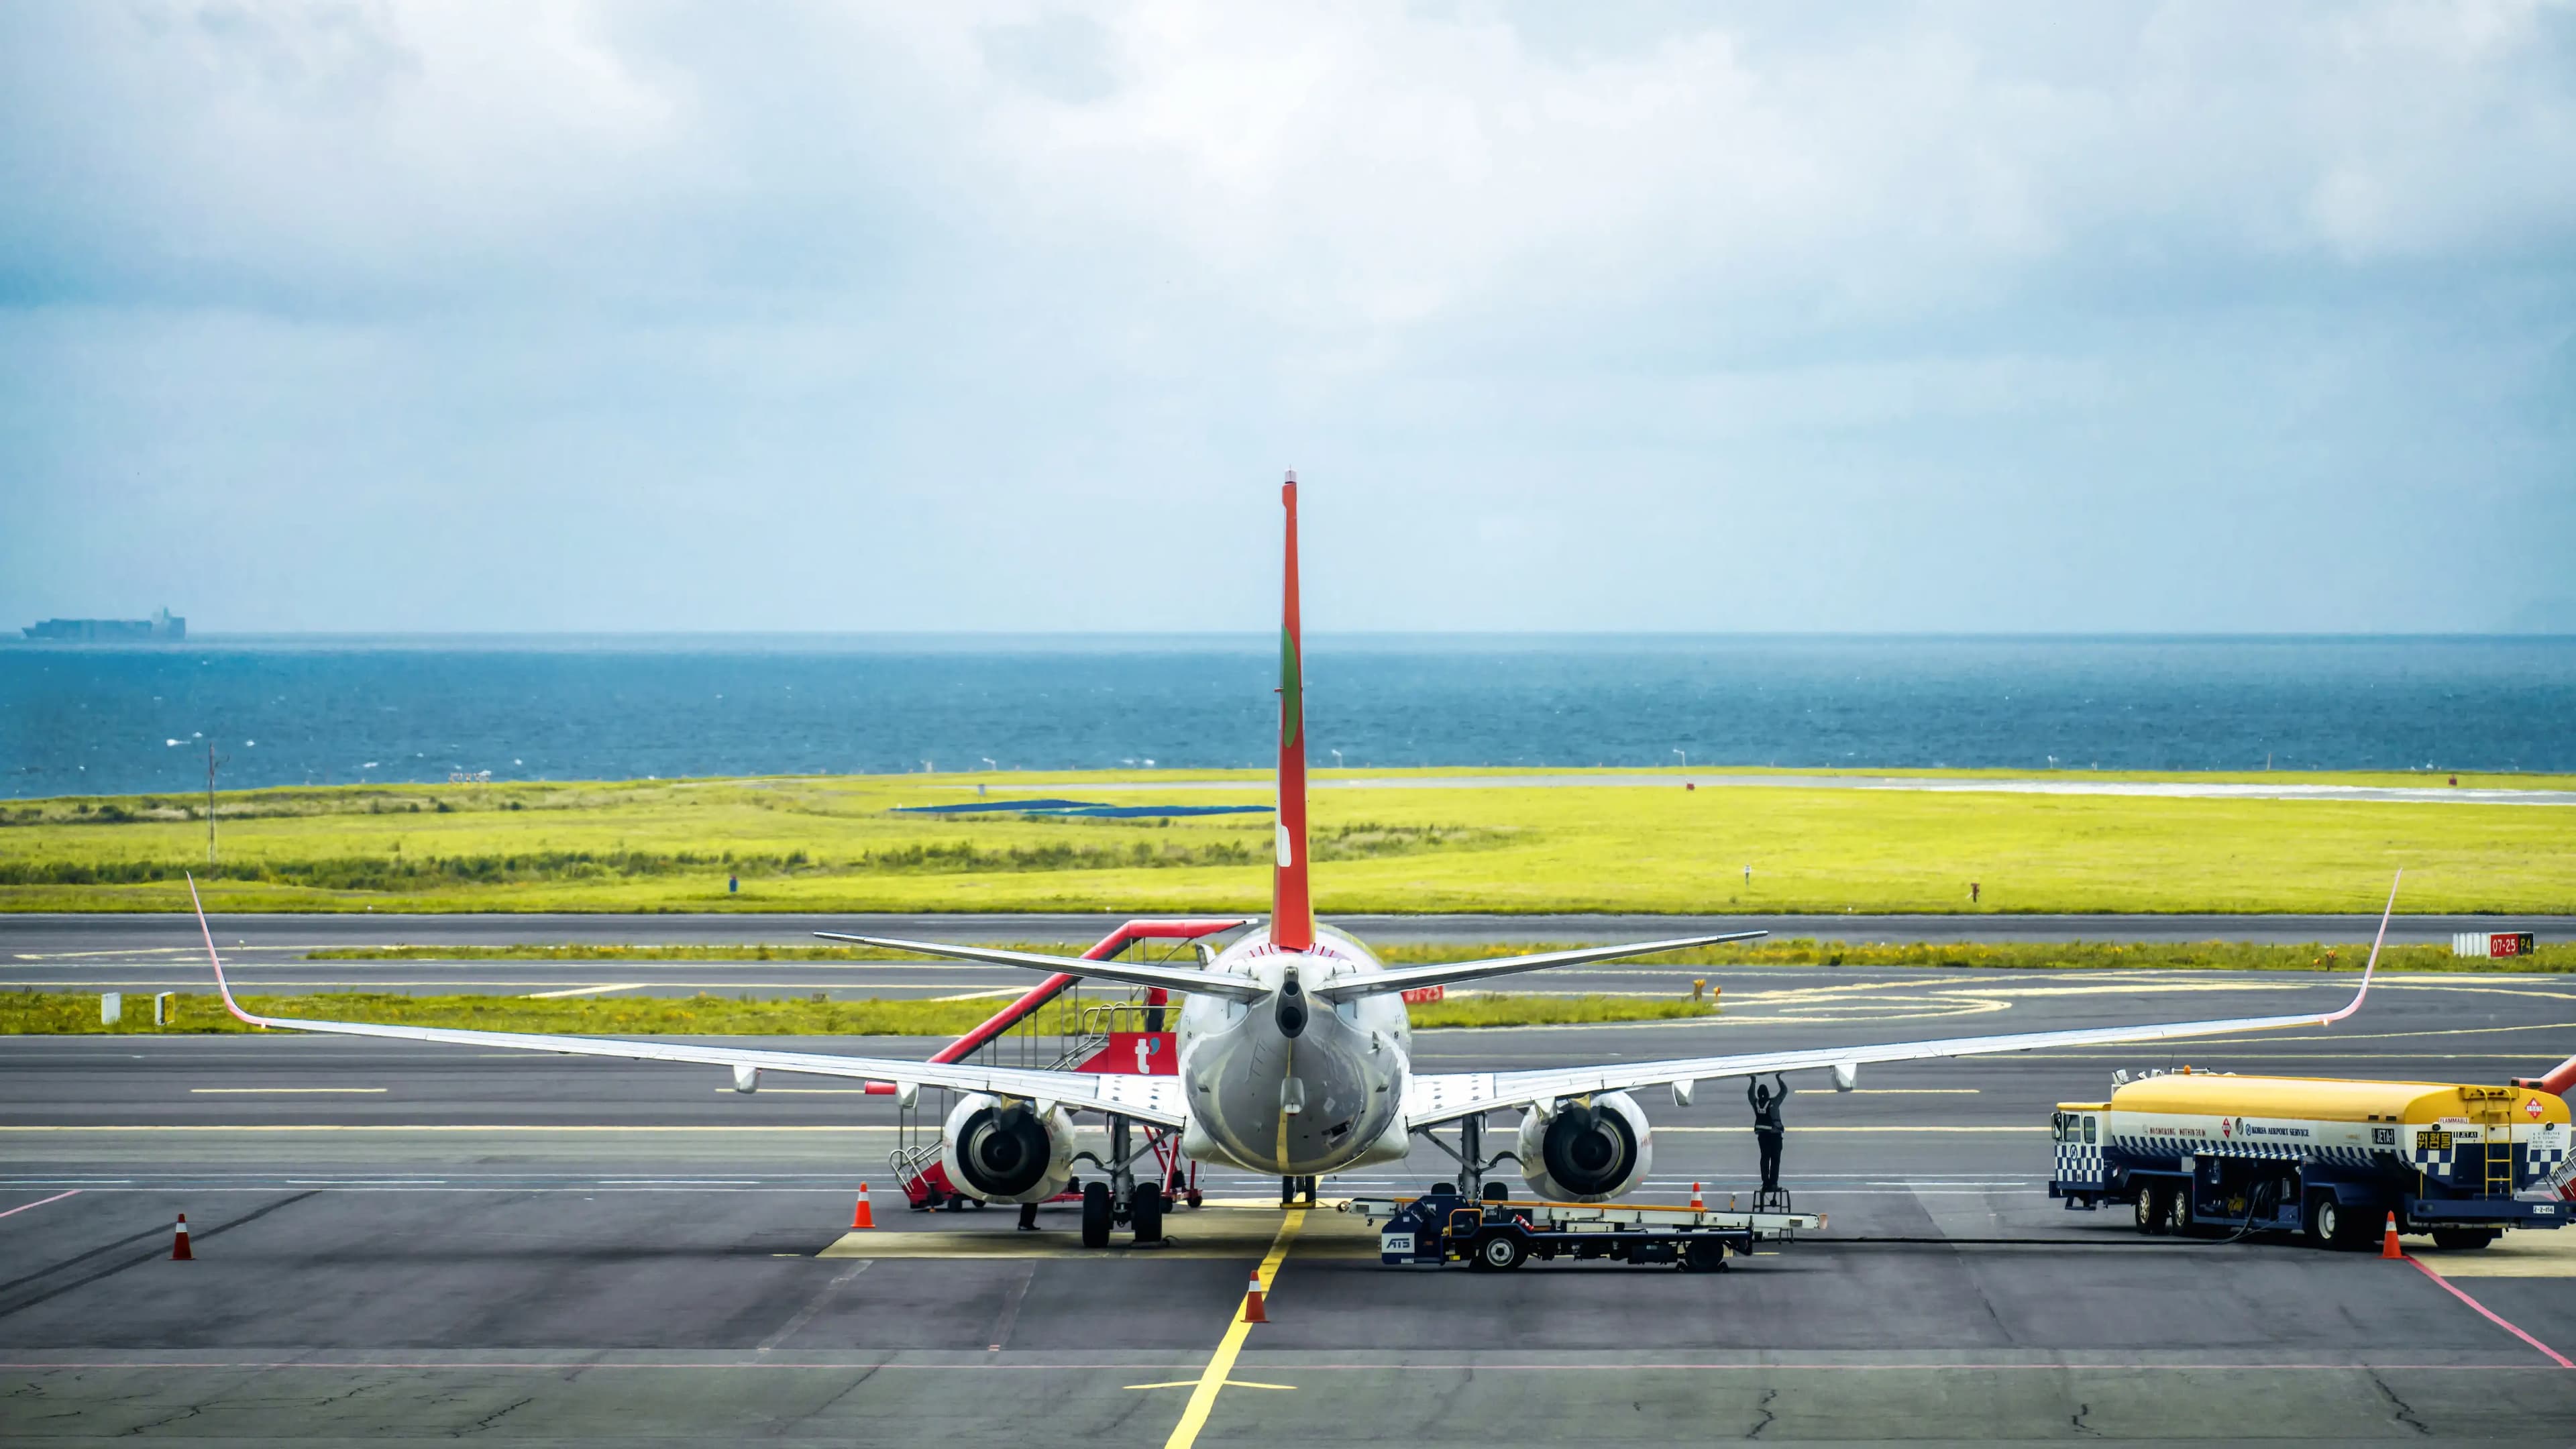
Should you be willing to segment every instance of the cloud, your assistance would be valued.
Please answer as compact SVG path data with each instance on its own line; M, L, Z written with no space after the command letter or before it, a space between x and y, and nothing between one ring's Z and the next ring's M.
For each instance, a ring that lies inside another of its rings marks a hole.
M1389 536L1426 538L1505 491L1476 558L1356 540L1349 624L1824 622L1841 627L2384 627L2424 618L2472 628L2517 606L2422 579L2321 596L2262 577L2265 561L2322 536L2393 572L2401 521L2436 512L2515 532L2571 518L2563 318L2576 278L2576 21L2565 4L1629 9L1331 4L1309 7L166 3L0 10L0 463L59 548L0 543L0 605L59 612L70 593L138 588L89 524L113 478L137 490L125 540L294 531L319 560L302 584L194 577L196 617L319 627L351 616L316 602L391 576L422 608L360 611L368 624L1168 623L1149 597L1089 597L1051 555L1123 541L1184 558L1209 526L1266 526L1230 489L1291 464L1350 485ZM761 547L706 536L706 513L758 530L825 522L903 540L890 603L766 570ZM1771 557L1740 566L1762 603L1719 594L1686 560L1750 524L1844 538L1879 570L1856 596ZM363 571L334 564L422 510L599 533L624 573L520 535L468 566L445 551L369 546ZM2099 563L2147 540L2190 557L2181 589L2087 593ZM1655 515L1674 577L1607 582L1589 557ZM1485 595L1498 556L1536 573L1504 601ZM637 590L636 567L709 580ZM970 563L1010 575L954 598ZM1991 582L1934 589L1964 562Z

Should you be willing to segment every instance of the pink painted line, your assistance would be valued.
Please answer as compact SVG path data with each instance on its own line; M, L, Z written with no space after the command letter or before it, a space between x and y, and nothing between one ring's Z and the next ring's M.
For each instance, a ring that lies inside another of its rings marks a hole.
M2563 1368L2576 1369L2576 1363L2492 1311L2409 1253L2405 1259L2426 1276L2490 1321L2502 1328Z
M2223 1364L1269 1364L1277 1374L1377 1374L1435 1369L1472 1369L1480 1374L1574 1374L1666 1369L1670 1372L1765 1374L1789 1372L1961 1372L2083 1372L2258 1372L2307 1372L2312 1375L2402 1371L2429 1374L2538 1374L2541 1364L2239 1364ZM516 1361L457 1361L447 1364L331 1359L253 1359L249 1361L130 1361L88 1359L47 1365L0 1360L0 1372L26 1372L30 1369L338 1369L418 1369L422 1372L528 1372L550 1374L599 1372L603 1369L858 1369L875 1374L910 1369L943 1374L991 1374L999 1369L1036 1369L1040 1372L1161 1372L1176 1364L951 1364L804 1364L753 1359L738 1361L687 1361L683 1364L520 1364Z
M4 1218L77 1195L82 1189L72 1189L38 1201L29 1203L0 1212L0 1218Z

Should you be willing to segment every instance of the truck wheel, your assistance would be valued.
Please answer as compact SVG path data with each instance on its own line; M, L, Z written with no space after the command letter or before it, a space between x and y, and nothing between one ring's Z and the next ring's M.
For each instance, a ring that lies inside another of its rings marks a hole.
M2311 1193L2307 1202L2305 1216L2306 1235L2313 1247L2334 1248L2344 1214L2333 1194L2321 1191Z
M1475 1267L1491 1270L1505 1271L1519 1267L1527 1257L1527 1247L1517 1233L1501 1232L1486 1236L1475 1245L1472 1261Z
M2157 1190L2152 1187L2140 1187L2133 1201L2133 1221L2136 1231L2142 1235L2153 1235L2159 1231L2161 1218Z
M2192 1237L2197 1232L2192 1210L2193 1194L2189 1187L2167 1189L2164 1196L2162 1231L2168 1235L2178 1237Z
M1686 1270L1700 1272L1724 1271L1726 1267L1724 1243L1714 1238L1693 1236L1684 1248L1683 1265Z
M1095 1181L1084 1185L1082 1199L1081 1240L1084 1248L1099 1249L1108 1247L1114 1223L1115 1209L1111 1188L1106 1182Z
M2501 1236L2500 1230L2468 1228L2437 1228L2431 1231L2436 1247L2445 1250L2460 1251L2484 1249Z

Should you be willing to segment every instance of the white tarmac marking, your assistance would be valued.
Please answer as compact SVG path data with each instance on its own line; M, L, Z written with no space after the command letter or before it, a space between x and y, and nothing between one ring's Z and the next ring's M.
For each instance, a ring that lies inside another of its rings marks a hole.
M530 993L524 998L533 1000L566 998L621 991L642 989L651 983L618 983L545 991Z
M383 1087L268 1087L212 1088L200 1087L190 1089L192 1094L384 1094L390 1089Z

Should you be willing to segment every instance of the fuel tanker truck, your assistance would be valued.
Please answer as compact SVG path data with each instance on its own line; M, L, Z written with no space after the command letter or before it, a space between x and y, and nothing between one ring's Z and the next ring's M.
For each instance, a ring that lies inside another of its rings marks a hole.
M2050 1194L2074 1210L2129 1205L2140 1233L2194 1235L2279 1231L2300 1233L2319 1246L2354 1248L2375 1244L2391 1212L2401 1233L2428 1233L2442 1249L2482 1249L2510 1228L2558 1227L2576 1210L2576 1162L2571 1162L2570 1109L2562 1094L2576 1085L2576 1057L2545 1076L2504 1086L2252 1076L2182 1070L2117 1081L2109 1102L2060 1103L2053 1119L2054 1161Z

